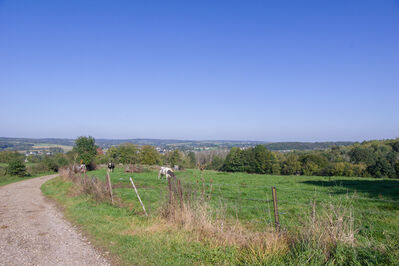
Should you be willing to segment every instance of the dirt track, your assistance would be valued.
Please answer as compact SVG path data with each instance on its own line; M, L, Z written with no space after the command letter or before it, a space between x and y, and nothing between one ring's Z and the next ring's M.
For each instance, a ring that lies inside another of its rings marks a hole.
M41 192L40 187L44 182L56 176L52 175L27 180L0 187L0 265L108 265L108 263L72 225L63 219L62 215L53 204L46 200Z

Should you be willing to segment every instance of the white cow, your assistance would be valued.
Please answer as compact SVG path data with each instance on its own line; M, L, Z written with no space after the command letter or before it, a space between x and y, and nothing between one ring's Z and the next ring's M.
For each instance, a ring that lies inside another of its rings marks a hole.
M82 173L86 173L87 167L86 169L86 165L82 163L79 168L79 172Z
M165 179L167 179L171 177L175 177L175 175L172 169L167 167L161 167L161 168L158 175L158 179L162 179L162 176L165 176Z

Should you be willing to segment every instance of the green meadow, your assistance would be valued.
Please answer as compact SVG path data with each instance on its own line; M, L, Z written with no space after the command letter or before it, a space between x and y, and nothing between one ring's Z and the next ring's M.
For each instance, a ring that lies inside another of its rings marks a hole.
M178 264L185 265L189 263L200 264L301 264L305 263L318 264L392 264L399 259L398 249L399 245L398 229L399 225L399 181L390 179L333 177L282 176L190 170L178 171L176 175L181 180L185 196L206 201L217 218L221 215L230 223L237 221L254 231L272 228L274 224L271 187L276 187L280 222L283 231L294 235L302 230L312 211L322 212L329 206L346 210L353 222L353 227L355 241L351 244L339 243L328 255L316 246L298 241L290 242L288 251L263 254L255 254L234 245L216 243L210 239L196 239L187 231L169 227L161 221L160 212L167 199L168 192L166 179L158 180L156 171L147 170L141 173L125 173L122 168L116 168L111 177L114 195L119 199L123 207L112 206L108 203L96 203L88 195L74 195L73 184L57 178L44 184L42 188L44 193L54 199L64 207L67 217L89 235L97 246L110 252L112 258L120 264ZM129 180L131 176L150 217L146 218ZM106 170L100 169L87 174L105 180Z

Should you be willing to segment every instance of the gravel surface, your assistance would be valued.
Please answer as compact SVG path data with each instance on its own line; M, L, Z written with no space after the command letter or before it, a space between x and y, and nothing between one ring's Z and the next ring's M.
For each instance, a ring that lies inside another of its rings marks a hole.
M40 187L44 182L56 176L52 175L26 180L0 187L0 265L110 265L100 253L94 249L86 239L68 222L63 217L63 216L51 202L47 201L41 192Z

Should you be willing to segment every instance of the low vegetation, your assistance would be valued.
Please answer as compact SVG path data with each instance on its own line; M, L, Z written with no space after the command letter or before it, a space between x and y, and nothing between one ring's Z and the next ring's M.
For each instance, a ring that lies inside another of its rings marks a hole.
M89 190L83 190L78 187L105 181L105 168L89 172L87 177L67 177L51 180L42 187L45 194L55 199L64 206L68 217L89 233L96 244L107 249L118 258L122 264L245 264L394 264L399 258L398 248L399 240L397 235L399 207L399 181L389 179L261 175L240 173L227 173L211 171L186 170L177 172L177 176L182 182L183 206L176 195L170 203L167 181L157 179L157 172L143 166L140 171L129 173L123 168L117 168L111 175L114 195L119 199L114 206L107 199L107 191L102 189L105 200L100 200ZM281 228L278 233L274 227L270 186L277 186ZM149 215L147 219L130 184L129 178L132 176ZM97 181L91 181L95 175Z
M50 166L49 162L55 161L55 157L47 157L42 161L38 163L34 162L25 163L23 155L15 152L4 151L6 152L0 152L0 186L30 178L51 174L58 170L59 165L55 163L56 168ZM65 161L63 165L67 165L68 161Z

